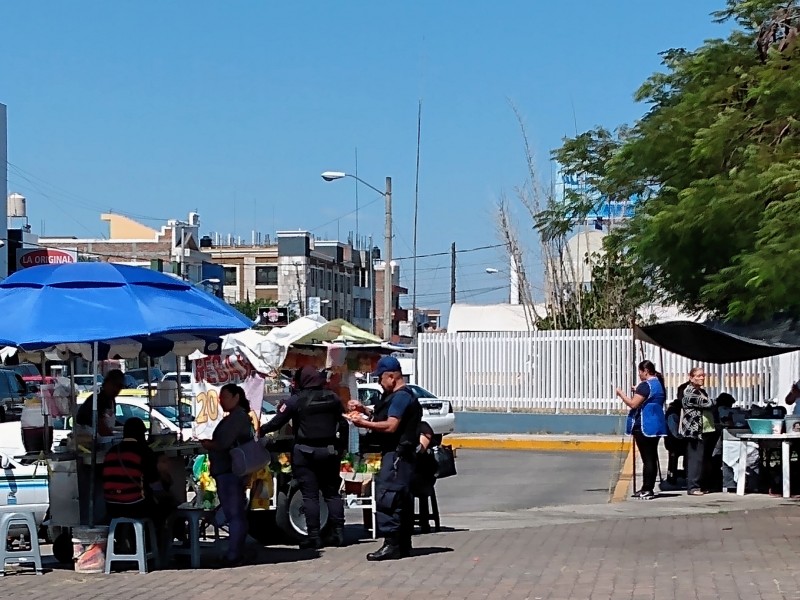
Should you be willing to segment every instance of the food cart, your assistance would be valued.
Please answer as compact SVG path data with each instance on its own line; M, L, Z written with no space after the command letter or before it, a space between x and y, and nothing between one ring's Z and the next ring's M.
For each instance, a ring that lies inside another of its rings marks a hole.
M141 356L156 357L172 352L179 356L187 356L201 350L208 355L219 349L222 335L250 328L250 321L227 304L179 279L143 268L94 262L32 267L13 274L0 284L0 344L29 352L56 351L63 357L81 356L94 363L94 372L98 373L100 360ZM95 381L92 427L88 436L73 435L71 444L51 454L48 440L44 446L50 474L51 527L61 530L53 549L61 554L71 547L70 536L79 528L90 538L100 540L96 526L103 514L101 487L98 483L98 468L105 452L118 436L105 439L98 436L97 385ZM48 420L56 416L76 416L74 383L67 394L44 396L42 401L45 437L49 433ZM183 481L182 457L197 450L196 445L179 439L154 439L153 444L175 464L175 479Z
M328 370L329 386L345 401L358 398L356 373L373 372L380 357L404 349L383 342L375 336L343 320L328 321L320 316L302 317L283 328L275 328L265 336L251 330L226 336L221 356L215 359L219 364L210 368L203 357L197 356L193 364L196 397L213 392L215 382L208 381L209 372L216 379L227 379L226 369L260 375L275 381L281 377L281 371L292 371L307 366ZM263 540L268 538L267 532L257 530L270 528L273 519L278 529L291 541L298 541L307 535L301 495L291 475L290 454L293 438L290 427L270 436L268 444L273 456L272 465L253 476L250 489L251 534ZM368 526L375 532L372 476L380 467L379 457L361 451L357 429L349 425L348 450L342 462L345 500L347 508L362 508L369 511ZM327 519L327 510L322 502L321 519L323 527ZM206 497L205 489L200 485L199 494ZM207 506L213 505L213 495L207 499ZM286 393L272 396L274 401ZM206 477L205 482L212 485L210 478Z

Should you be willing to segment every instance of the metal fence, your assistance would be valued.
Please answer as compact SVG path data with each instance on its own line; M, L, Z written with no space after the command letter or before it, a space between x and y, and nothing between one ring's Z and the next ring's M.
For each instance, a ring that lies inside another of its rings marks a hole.
M417 382L436 395L453 403L456 410L500 412L527 412L577 414L617 414L627 410L615 396L616 386L628 390L637 383L633 365L644 359L652 360L664 375L668 399L674 398L679 385L686 381L689 368L700 365L707 370L706 388L713 397L724 391L730 393L745 407L780 395L776 373L779 367L778 357L721 365L703 364L634 340L630 329L613 330L588 330L486 333L431 333L418 335ZM800 367L797 352L789 360L792 368Z

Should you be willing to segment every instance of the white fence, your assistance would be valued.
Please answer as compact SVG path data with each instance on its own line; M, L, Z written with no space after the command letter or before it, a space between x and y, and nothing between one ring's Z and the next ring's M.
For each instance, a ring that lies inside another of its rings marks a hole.
M677 386L686 381L689 368L700 365L707 370L706 387L713 397L724 391L730 393L744 406L769 399L782 398L788 391L787 383L797 378L800 359L797 354L723 365L702 364L634 340L630 330L578 330L525 332L420 334L417 381L436 395L453 403L456 410L519 412L614 414L627 410L615 396L616 386L628 390L636 384L634 364L644 359L652 360L665 377L668 401L675 397Z

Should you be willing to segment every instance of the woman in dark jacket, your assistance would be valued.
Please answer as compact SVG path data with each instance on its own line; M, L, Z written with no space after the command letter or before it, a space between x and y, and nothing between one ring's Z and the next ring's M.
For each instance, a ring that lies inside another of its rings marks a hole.
M243 553L248 530L247 505L244 479L233 473L230 451L233 447L253 439L255 432L249 415L250 407L243 389L235 384L227 384L220 389L219 402L222 408L227 414L215 428L211 440L202 440L201 444L209 452L210 474L216 482L220 505L229 525L229 539L227 555L222 559L223 565L229 567L241 565L244 561Z
M655 497L654 490L658 466L658 450L659 438L665 435L667 431L664 410L666 395L662 378L651 361L645 360L638 365L639 384L635 389L633 397L629 398L620 388L616 390L617 395L630 409L626 424L626 433L633 436L640 453L643 464L642 488L633 495L638 499L648 500Z
M705 495L701 484L703 477L703 468L705 460L705 438L714 434L715 430L713 410L716 402L709 397L703 387L705 380L704 368L696 367L689 372L689 381L690 385L686 386L682 399L683 408L680 425L680 435L687 440L687 494L692 495Z

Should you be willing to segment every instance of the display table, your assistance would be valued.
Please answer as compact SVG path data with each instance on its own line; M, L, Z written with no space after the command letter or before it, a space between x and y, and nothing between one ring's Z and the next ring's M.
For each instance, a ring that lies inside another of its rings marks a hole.
M783 498L790 498L790 442L795 441L800 441L800 433L766 434L762 434L742 433L737 436L740 441L740 456L738 466L737 495L745 495L745 489L746 470L747 462L747 441L754 441L759 443L767 441L781 443L781 464L782 470Z

